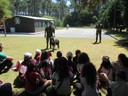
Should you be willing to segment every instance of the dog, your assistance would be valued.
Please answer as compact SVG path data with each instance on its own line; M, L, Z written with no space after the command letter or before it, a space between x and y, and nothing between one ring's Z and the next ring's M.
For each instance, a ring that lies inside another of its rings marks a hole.
M59 45L60 41L58 39L54 39L54 37L51 37L50 40L50 46L52 47L52 51L56 50L55 49L56 44L59 50L60 45L59 47Z

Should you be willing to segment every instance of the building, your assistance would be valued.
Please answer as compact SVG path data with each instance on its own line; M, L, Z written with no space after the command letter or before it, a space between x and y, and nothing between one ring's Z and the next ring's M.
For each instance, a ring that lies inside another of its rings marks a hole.
M5 24L6 30L8 33L10 32L14 33L12 32L36 32L43 31L47 25L48 25L50 21L55 21L52 19L37 17L29 16L17 15L19 16L15 16L11 18L6 19Z

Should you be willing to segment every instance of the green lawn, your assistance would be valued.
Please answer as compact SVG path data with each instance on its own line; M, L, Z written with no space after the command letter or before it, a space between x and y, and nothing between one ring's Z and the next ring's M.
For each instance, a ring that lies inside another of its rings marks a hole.
M97 69L100 65L102 56L105 55L109 56L111 61L116 61L119 53L125 53L128 57L128 53L127 48L120 46L117 40L102 40L102 43L93 45L95 44L92 43L96 40L93 39L75 38L58 38L60 41L60 48L59 50L62 51L64 57L68 51L74 52L72 53L75 54L75 50L78 49L79 49L83 52L84 52L88 53L89 57L96 67ZM16 63L16 61L21 60L23 60L23 56L25 52L29 52L33 54L33 58L34 57L35 51L37 48L41 49L45 49L46 45L45 42L45 38L41 37L24 37L16 36L18 37L13 36L9 36L5 37L4 36L0 36L0 42L3 43L4 47L3 51L4 53L9 55L13 57L14 57L14 61L12 62ZM18 74L18 73L11 70L8 72L0 75L0 79L4 81L5 82L11 82L13 86L13 83ZM23 89L21 88L13 88L14 93L15 92L18 92L18 94L22 93ZM57 50L58 52L58 49L53 52L52 51L52 55L51 59L54 59L56 55ZM22 95L17 95L20 96L24 96Z

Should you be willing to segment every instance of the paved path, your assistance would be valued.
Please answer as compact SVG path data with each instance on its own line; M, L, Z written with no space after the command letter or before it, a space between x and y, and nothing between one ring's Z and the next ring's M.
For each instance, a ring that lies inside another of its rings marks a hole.
M59 37L66 37L79 38L90 38L95 39L96 33L96 29L92 29L78 28L70 28L67 30L68 29L59 30L56 32L56 36ZM114 39L110 36L105 34L105 32L102 32L102 38L105 39Z
M90 38L95 39L95 33L96 29L91 29L93 28L87 29L89 28L85 29L87 28L68 28L70 29L63 28L65 29L57 30L56 31L56 37L60 37L73 38ZM43 37L44 36L44 32L42 30L42 32L28 33L19 33L7 34L7 36L32 36ZM115 39L110 36L106 34L104 33L106 32L102 32L102 38L105 39ZM2 35L1 33L0 35Z

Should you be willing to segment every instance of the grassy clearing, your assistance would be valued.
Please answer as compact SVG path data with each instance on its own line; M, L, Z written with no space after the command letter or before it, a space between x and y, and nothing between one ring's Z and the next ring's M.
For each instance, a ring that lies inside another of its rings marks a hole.
M95 44L92 43L96 40L92 39L76 38L58 38L60 41L60 48L59 50L62 51L64 57L68 51L74 52L72 53L75 54L75 50L78 49L79 49L83 52L84 52L88 53L89 57L96 67L97 69L100 65L102 56L104 55L108 55L109 56L111 61L116 61L119 53L126 53L124 54L128 55L128 52L126 48L124 48L116 43L119 41L113 40L102 40L102 43L93 45ZM12 62L16 63L16 61L21 60L23 60L23 56L25 52L29 52L33 54L34 57L35 51L37 48L41 49L45 49L46 45L45 42L45 38L39 37L19 37L11 36L3 37L5 36L0 36L0 42L3 43L4 47L3 53L7 54L13 57L14 57L14 61ZM13 83L18 74L18 73L11 70L8 72L0 75L0 79L4 81L5 82L11 82L13 86ZM18 89L19 88L13 88L14 91L20 93L24 90L22 88ZM52 55L51 59L54 59L58 50L58 49L52 53ZM19 96L21 96L20 94Z

